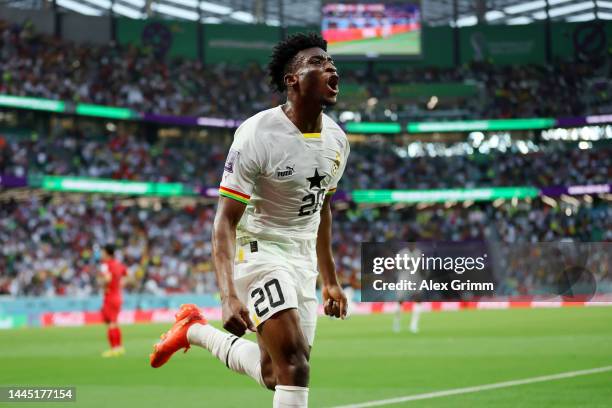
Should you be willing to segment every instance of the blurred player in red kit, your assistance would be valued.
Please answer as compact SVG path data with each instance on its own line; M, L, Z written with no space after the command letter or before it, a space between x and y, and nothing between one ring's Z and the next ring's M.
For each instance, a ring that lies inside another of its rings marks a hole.
M126 350L122 347L121 332L118 323L118 316L121 309L122 299L122 295L121 290L123 277L126 276L126 267L118 260L114 258L115 249L113 245L109 244L104 247L102 252L101 279L104 286L104 295L103 306L101 311L104 321L107 325L107 333L110 349L106 351L101 355L104 357L115 357L124 354Z

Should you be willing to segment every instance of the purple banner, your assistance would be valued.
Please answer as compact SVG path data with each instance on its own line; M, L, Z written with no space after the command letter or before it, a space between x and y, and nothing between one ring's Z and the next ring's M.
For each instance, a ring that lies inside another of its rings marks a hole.
M612 190L612 184L599 184L597 185L583 185L565 186L561 186L545 187L540 189L541 195L553 197L557 197L563 194L573 195L596 194L601 194L610 193Z
M151 114L147 113L143 115L143 120L164 124L184 126L198 126L198 117L178 116L163 115Z
M0 187L11 188L19 187L23 187L27 186L27 179L24 177L19 177L11 175L5 174L1 174L0 177Z
M582 185L570 186L567 188L568 194L572 195L595 194L601 194L610 193L612 185L608 184L600 184L598 185Z
M604 114L600 115L588 116L586 118L586 122L589 124L599 124L612 123L612 114Z
M218 188L219 187L200 187L199 191L201 196L212 198L219 197Z
M578 127L587 125L587 119L584 117L566 117L564 118L557 118L556 121L556 126L559 127Z
M540 195L543 195L551 197L557 197L562 195L563 194L567 194L567 187L563 186L554 186L550 187L544 187L540 189Z
M350 194L343 190L338 190L332 197L332 201L334 201L347 202L351 200Z
M198 117L197 120L197 124L201 126L217 127L226 128L238 128L243 121L234 119L213 118L209 117Z
M596 115L584 117L574 117L556 118L556 126L561 127L578 127L582 126L604 124L608 123L612 123L612 114L604 114L600 115Z
M236 128L243 122L242 120L221 118L205 117L178 116L162 115L147 113L142 116L144 120L163 124L185 126L203 126L223 128Z

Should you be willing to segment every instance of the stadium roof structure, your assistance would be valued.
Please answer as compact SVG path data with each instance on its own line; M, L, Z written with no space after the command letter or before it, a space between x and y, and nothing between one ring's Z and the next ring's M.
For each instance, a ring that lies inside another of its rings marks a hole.
M612 19L612 1L605 0L459 0L423 0L423 15L426 22L431 25L451 25L464 26L474 25L478 23L513 25L526 24L546 20L548 14L551 20L573 22L587 21L597 19L608 20Z
M153 16L200 21L207 23L263 23L274 26L319 25L321 17L321 3L350 2L349 0L143 0L0 0L0 4L16 7L30 8L49 7L54 3L61 9L89 15L107 15L112 11L115 15L139 19ZM426 24L436 26L445 25L470 26L478 23L497 24L526 24L545 20L548 14L551 20L576 22L598 19L612 20L612 0L420 0L423 8L423 19ZM386 0L370 0L385 2Z
M303 0L299 2L291 0L0 0L0 5L24 8L36 8L51 7L54 1L60 9L93 16L108 15L112 11L114 15L138 19L157 17L201 21L205 23L244 23L242 24L262 23L273 26L286 25L292 26L301 25L320 25L321 2L317 0Z

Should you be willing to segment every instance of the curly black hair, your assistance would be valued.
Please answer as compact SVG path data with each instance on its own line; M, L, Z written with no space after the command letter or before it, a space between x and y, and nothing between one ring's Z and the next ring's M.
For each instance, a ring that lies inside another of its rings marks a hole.
M299 33L291 35L279 43L274 47L268 67L268 72L270 79L270 83L273 89L281 93L286 90L286 86L284 82L284 77L290 68L295 56L301 51L310 48L317 47L327 51L327 41L323 39L320 34L313 32L307 33Z
M115 245L109 243L104 246L104 249L107 254L111 256L114 256L115 250Z

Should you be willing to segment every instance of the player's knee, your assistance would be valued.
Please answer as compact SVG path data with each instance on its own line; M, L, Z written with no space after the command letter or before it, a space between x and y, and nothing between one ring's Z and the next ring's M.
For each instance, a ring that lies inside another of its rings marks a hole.
M274 391L277 384L277 380L271 360L268 360L261 363L261 373L263 381L267 389Z
M275 390L277 383L276 376L273 374L268 375L270 376L264 376L263 378L265 386L268 390L275 391Z
M305 351L295 352L284 364L281 364L277 369L277 383L280 384L307 387L309 382L310 366L308 360L308 353Z

